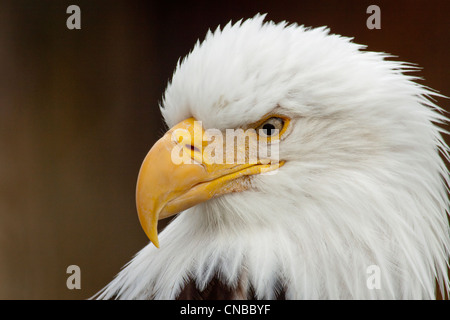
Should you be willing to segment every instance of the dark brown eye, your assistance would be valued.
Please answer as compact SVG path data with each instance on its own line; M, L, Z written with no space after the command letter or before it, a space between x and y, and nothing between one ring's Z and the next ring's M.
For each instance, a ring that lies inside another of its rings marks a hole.
M257 131L260 136L269 137L275 136L279 134L283 128L284 126L284 121L282 118L276 117L272 117L267 120L263 123L257 128Z

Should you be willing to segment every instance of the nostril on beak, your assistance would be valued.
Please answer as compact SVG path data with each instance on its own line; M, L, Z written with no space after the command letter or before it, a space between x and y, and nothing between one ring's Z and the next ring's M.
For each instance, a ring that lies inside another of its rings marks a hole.
M185 144L185 146L188 150L189 149L194 152L200 152L200 149L199 149L193 145Z

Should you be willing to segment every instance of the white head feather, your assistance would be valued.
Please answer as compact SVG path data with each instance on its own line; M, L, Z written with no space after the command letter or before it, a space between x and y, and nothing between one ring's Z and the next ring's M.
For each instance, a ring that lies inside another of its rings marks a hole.
M386 54L364 51L364 46L352 43L351 39L332 34L325 28L310 29L295 24L263 22L264 16L259 16L209 32L202 43L197 43L191 53L178 65L164 96L162 112L169 127L191 116L202 121L205 128L236 128L256 121L275 108L291 119L290 131L280 145L280 158L287 163L273 175L252 176L250 190L219 197L191 208L180 214L160 235L161 250L150 244L141 251L101 293L100 298L174 298L180 291L186 279L193 278L201 290L215 274L225 283L233 287L244 274L258 298L272 298L281 287L286 288L286 297L291 299L342 298L435 298L436 278L443 291L449 291L448 265L450 241L447 211L449 206L447 192L448 172L439 153L447 154L447 148L435 123L447 121L438 108L426 97L438 95L413 81L417 78L404 74L415 69L406 63L387 60ZM370 289L367 285L368 267L376 265L381 275L380 289Z

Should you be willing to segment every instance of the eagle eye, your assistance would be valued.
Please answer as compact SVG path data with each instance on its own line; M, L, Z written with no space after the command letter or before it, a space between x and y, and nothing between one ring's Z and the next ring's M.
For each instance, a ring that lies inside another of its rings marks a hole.
M271 117L258 126L256 130L260 136L265 137L274 137L278 136L282 132L285 125L285 120L279 117Z

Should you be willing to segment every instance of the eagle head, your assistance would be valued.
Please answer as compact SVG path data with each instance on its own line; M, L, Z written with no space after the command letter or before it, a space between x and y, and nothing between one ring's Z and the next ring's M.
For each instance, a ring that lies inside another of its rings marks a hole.
M182 296L188 286L200 296L212 287L227 291L232 298L273 298L302 299L435 298L437 282L442 293L449 290L447 267L450 245L447 190L448 172L442 158L447 156L447 146L441 136L439 124L447 120L429 98L438 94L415 82L417 78L408 74L416 68L407 63L390 60L387 54L366 51L364 46L353 43L351 39L330 33L327 28L307 28L296 24L264 22L264 14L210 31L177 66L161 102L161 112L170 129L152 148L143 162L138 179L136 198L140 222L151 241L101 293L100 297L173 299ZM228 148L230 132L245 133L244 145ZM158 219L179 214L158 237ZM272 148L270 154L248 146L253 142ZM377 286L369 286L369 276L378 276ZM236 161L240 151L245 161ZM182 153L182 161L174 161Z

